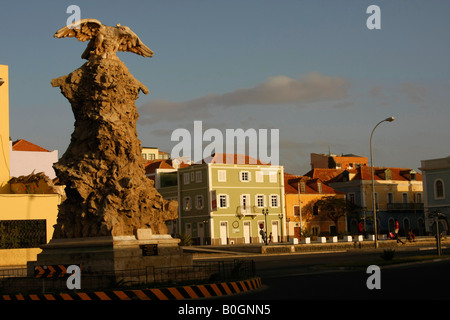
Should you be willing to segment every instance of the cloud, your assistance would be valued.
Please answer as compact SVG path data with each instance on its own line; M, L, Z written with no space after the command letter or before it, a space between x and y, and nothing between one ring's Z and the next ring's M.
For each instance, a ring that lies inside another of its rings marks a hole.
M427 103L428 91L426 87L417 85L410 83L406 82L401 84L401 88L400 91L404 94L408 102L412 103L410 104L415 104L421 107L426 107Z
M212 117L211 109L220 107L225 108L239 107L249 105L257 105L261 106L274 105L296 105L299 107L305 107L309 103L334 100L339 100L348 97L348 92L350 88L350 83L346 78L326 76L315 72L306 75L298 79L294 79L283 75L273 77L262 83L250 88L240 88L228 93L220 94L211 94L198 98L182 102L172 102L165 100L153 100L143 105L139 108L140 116L140 123L145 124L149 124L164 121L170 122L183 120L188 116L193 119L203 119Z
M369 94L372 98L383 98L384 96L382 92L383 90L381 86L374 86L374 87L370 89Z

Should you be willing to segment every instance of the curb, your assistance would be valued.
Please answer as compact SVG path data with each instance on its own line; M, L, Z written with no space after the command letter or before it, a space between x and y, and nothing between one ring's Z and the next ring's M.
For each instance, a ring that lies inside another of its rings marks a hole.
M261 287L261 278L253 278L248 280L210 284L153 289L140 289L101 291L88 292L84 293L80 292L73 293L43 294L35 294L21 295L23 294L0 295L0 301L15 301L22 300L29 301L33 300L40 301L68 301L72 300L79 301L95 301L118 300L175 300L194 299L220 297L257 289Z

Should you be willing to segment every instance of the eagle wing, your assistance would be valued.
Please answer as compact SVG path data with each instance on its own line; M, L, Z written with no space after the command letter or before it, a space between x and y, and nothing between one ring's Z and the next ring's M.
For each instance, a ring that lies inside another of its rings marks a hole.
M85 41L89 40L93 38L97 35L98 31L102 25L101 21L94 19L83 19L77 21L72 25L68 26L68 25L60 29L55 33L54 37L59 38L72 37L76 37L80 41Z
M121 37L121 39L118 50L121 51L127 51L135 53L145 57L152 57L154 52L143 43L140 39L130 28L126 27L122 27L122 30L126 30L126 34Z

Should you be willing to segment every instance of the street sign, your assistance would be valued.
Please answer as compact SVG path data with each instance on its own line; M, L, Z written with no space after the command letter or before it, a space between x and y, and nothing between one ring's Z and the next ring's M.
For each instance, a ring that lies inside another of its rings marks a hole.
M71 265L36 265L34 271L34 277L37 278L47 278L66 277L71 275L67 273L67 268Z

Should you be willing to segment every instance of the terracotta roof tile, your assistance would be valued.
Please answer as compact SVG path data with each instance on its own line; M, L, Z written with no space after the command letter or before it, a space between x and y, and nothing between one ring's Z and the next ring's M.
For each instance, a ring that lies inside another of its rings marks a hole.
M314 179L307 176L298 176L290 174L285 174L284 178L285 180L284 186L285 188L285 194L298 194L298 185L299 181L305 183L305 192L301 192L301 194L320 194L318 193L325 194L342 194L343 192L338 191L333 188L329 186L320 179L316 178ZM322 186L322 192L319 192L319 182Z
M346 170L344 169L331 169L319 168L315 168L306 173L305 176L307 176L313 179L319 179L326 182L334 178L339 175Z
M391 173L391 178L388 180L401 181L410 181L409 173L411 172L411 169L407 168L383 167L374 167L374 180L385 180L384 173L388 168ZM350 173L355 175L349 179L351 180L372 180L371 170L371 166L364 166L356 169L346 170ZM340 174L329 180L329 182L343 182L343 176L344 175ZM422 181L423 179L422 174L416 171L416 176L415 181Z
M20 139L12 143L12 150L15 151L25 151L44 152L50 152L50 151L37 145L32 143L28 141L23 139Z
M157 160L152 160L148 161L145 165L145 170L146 174L151 174L156 172L156 169L174 169L172 159L155 159ZM182 162L181 164L180 162L179 168L183 168L191 165Z

